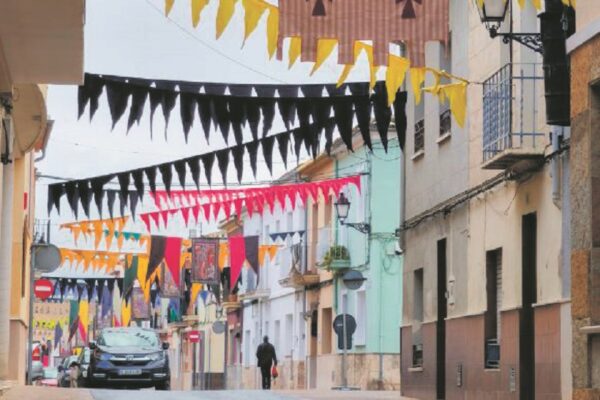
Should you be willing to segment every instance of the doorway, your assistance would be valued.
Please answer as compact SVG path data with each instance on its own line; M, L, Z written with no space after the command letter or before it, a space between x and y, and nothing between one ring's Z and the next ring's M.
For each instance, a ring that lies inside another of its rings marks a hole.
M446 287L447 264L446 247L446 239L442 239L437 242L437 308L436 351L436 399L440 400L445 398L445 369L446 365L445 352L446 337L445 320L447 316Z
M534 314L532 305L536 303L537 299L536 257L537 245L537 221L536 214L534 213L522 216L522 311L520 317L519 342L519 365L520 399L535 399L535 337Z

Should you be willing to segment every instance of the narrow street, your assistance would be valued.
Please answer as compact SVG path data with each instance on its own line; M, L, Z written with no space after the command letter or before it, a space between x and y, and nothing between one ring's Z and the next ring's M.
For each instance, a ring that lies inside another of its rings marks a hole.
M125 390L66 389L30 387L19 387L10 390L0 399L7 400L39 399L48 400L165 400L169 399L186 400L194 400L198 399L207 400L354 400L411 400L406 397L402 397L396 392L353 391L349 392L329 391L273 391L269 392L248 390L226 391L179 391L163 392L151 390L141 390L137 391Z

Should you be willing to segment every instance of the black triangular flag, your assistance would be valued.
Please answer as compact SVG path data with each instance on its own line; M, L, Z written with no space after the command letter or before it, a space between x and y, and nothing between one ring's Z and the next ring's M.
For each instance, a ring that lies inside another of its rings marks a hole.
M305 98L322 98L323 94L323 89L325 88L325 84L308 84L306 85L302 85L301 84L300 89Z
M116 283L119 289L119 293L122 298L124 294L123 291L123 279L116 278Z
M167 138L167 130L170 116L171 112L175 106L178 94L178 93L170 89L165 89L163 95L163 100L161 104L164 118L165 120L165 141Z
M239 147L243 142L243 133L242 126L245 125L246 120L245 101L243 98L231 96L227 99L228 101L229 115L236 143Z
M163 101L163 91L159 89L155 88L149 88L150 108L150 125L151 139L153 136L153 120L156 109Z
M275 136L271 136L267 137L264 137L261 141L263 156L268 169L269 169L270 174L272 175L272 162L273 150L275 138Z
M396 98L394 104L394 116L397 134L401 151L405 150L404 149L406 136L407 124L406 106L407 100L407 92L403 91L397 93Z
M137 192L130 192L129 199L129 209L131 213L133 221L134 220L135 222L136 209L138 202L139 196L138 198Z
M247 151L249 155L251 168L252 168L254 178L256 178L257 162L257 155L259 142L257 141L251 141L253 142L249 142L245 145Z
M144 171L141 169L136 169L138 170L133 170L131 173L132 179L133 177L133 182L140 200L143 201L144 191L144 184L143 175Z
M215 154L216 153L212 152L211 153L207 153L199 157L202 161L205 173L206 178L209 185L210 186L211 186L212 174L212 169L214 162L215 158Z
M290 129L291 126L295 124L296 103L297 99L291 98L277 98L277 104L279 109L280 115L285 125L286 129Z
M83 180L78 182L77 186L77 190L79 194L81 204L85 214L89 219L90 213L90 208L92 197L91 189L89 185L89 181Z
M64 187L62 183L52 184L48 186L48 214L50 214L53 206L54 206L60 214L60 200L62 196L65 191Z
M221 96L212 96L211 99L212 108L211 108L213 120L216 126L218 126L221 132L226 143L228 143L229 132L230 126L230 120L229 113L227 105L227 101L225 97Z
M371 115L371 102L368 96L355 96L354 101L354 106L359 128L364 142L367 147L372 151L372 145L370 133Z
M107 287L108 285L109 292L111 296L113 295L114 287L116 279L107 279Z
M388 104L388 97L385 82L377 82L372 98L374 109L374 113L378 130L382 144L384 148L385 152L387 152L388 144L388 132L391 121L392 111Z
M102 218L102 211L103 213L102 204L103 200L105 191L104 190L104 185L112 178L108 177L98 177L96 178L90 179L91 189L94 196L94 200L97 207L100 218Z
M197 95L196 97L198 109L198 112L202 127L205 134L205 137L208 143L210 133L211 111L211 104L210 97L203 95Z
M251 132L254 140L258 140L258 128L260 120L260 109L258 101L255 99L249 98L245 100L245 106L246 114Z
M251 96L252 90L252 86L247 84L230 84L228 86L231 96L242 97L247 97Z
M310 119L311 113L311 104L312 100L306 99L298 99L297 103L297 110L299 122L300 127L308 127L311 123Z
M275 115L275 108L276 100L272 98L259 98L257 101L260 107L262 113L263 131L262 136L265 137L270 130L271 130Z
M199 161L200 163L200 157L198 156L187 159L187 163L193 180L196 186L197 190L199 190L200 168Z
M78 219L78 205L79 197L77 187L77 181L71 181L65 183L65 190L68 201L71 209L75 215L76 219Z
M305 139L304 137L305 137L307 129L301 127L295 129L291 131L294 138L294 151L299 161L300 151L302 144Z
M238 181L240 184L243 176L243 159L245 147L244 145L239 145L232 148L231 151L233 158L234 165L236 169Z
M78 94L79 118L81 117L88 102L90 103L90 120L92 119L98 108L98 101L104 86L104 80L97 75L85 74L84 85L78 88Z
M326 123L325 128L325 132L326 144L325 146L326 152L329 156L331 153L331 149L333 141L333 133L335 129L335 122L332 118Z
M114 129L115 125L123 115L127 107L129 95L130 95L129 88L129 84L123 82L108 80L106 82L107 97L112 121L112 129Z
M188 93L182 92L180 96L180 114L186 142L187 144L189 132L192 126L194 121L196 108L197 106L196 95L192 93Z
M97 279L96 283L97 283L96 287L97 289L98 303L102 303L103 290L105 285L105 279Z
M230 149L226 148L215 152L217 159L219 170L220 170L224 186L227 186L227 169L229 162L229 155Z
M282 134L280 134L276 136L281 157L284 163L285 168L287 168L287 160L288 148L290 137L290 133L289 131Z
M186 161L184 160L178 160L173 163L179 182L184 191L185 190L186 172Z
M130 177L130 173L128 172L123 172L116 175L119 183L120 188L119 190L120 200L122 204L126 204L128 200L129 191Z
M352 150L353 121L353 106L351 98L337 98L333 104L335 119L338 130L343 141L349 150Z
M144 171L148 180L149 186L152 193L153 194L157 193L156 192L156 168L155 166L151 166L144 169Z
M166 192L170 195L171 186L172 180L172 172L171 165L170 163L166 163L158 166L159 171L160 171L165 188Z
M148 87L145 87L141 85L131 85L131 88L130 88L132 96L129 115L128 120L127 131L129 131L135 121L139 125L143 112L148 95Z
M114 209L114 205L116 197L116 192L111 190L106 192L107 196L107 202L109 214L111 219L115 218L114 217L113 211Z

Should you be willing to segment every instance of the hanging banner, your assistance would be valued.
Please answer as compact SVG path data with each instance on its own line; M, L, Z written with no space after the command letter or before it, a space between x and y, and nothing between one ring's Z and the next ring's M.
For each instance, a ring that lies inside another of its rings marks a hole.
M192 238L192 253L191 276L192 282L207 284L218 284L220 280L220 273L218 263L219 255L219 239L213 238Z
M151 318L150 306L149 302L147 302L145 297L144 292L141 287L133 287L131 296L132 310L131 308L132 316L133 320L147 320Z
M179 285L178 285L163 261L160 266L161 272L160 296L163 298L179 298L181 295L181 289Z

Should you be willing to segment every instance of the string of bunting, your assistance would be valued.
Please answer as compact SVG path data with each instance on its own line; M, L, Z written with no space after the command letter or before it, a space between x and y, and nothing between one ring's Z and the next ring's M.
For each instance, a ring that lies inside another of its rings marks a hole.
M289 132L297 119L305 140L309 140L325 131L332 117L342 137L348 137L355 114L371 116L373 109L376 120L381 118L379 132L385 142L391 116L391 105L399 112L404 108L405 102L389 104L386 81L376 82L371 93L369 81L345 84L269 85L224 84L132 78L104 75L85 74L84 84L79 87L78 96L79 118L83 115L88 104L91 120L99 107L99 99L105 87L113 128L125 113L129 103L128 129L136 122L140 122L147 100L150 104L150 118L152 123L156 109L160 106L167 125L178 99L184 134L186 141L197 114L206 137L209 141L211 123L221 132L225 141L229 143L229 134L232 130L237 146L242 145L244 126L248 125L255 142L259 137L259 126L262 122L262 138L270 131L277 110ZM398 92L398 86L393 93Z

